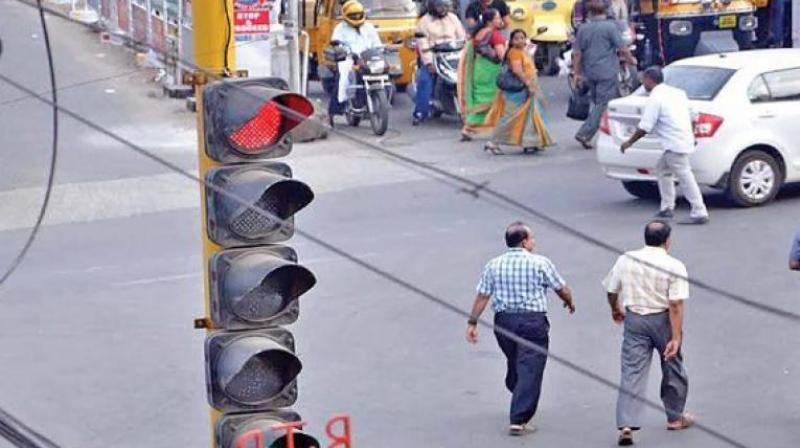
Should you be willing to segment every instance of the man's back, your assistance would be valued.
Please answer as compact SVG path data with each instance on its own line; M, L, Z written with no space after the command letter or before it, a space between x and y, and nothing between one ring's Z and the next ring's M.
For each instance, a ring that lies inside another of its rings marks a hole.
M687 95L683 90L661 83L652 90L644 110L640 128L648 132L652 132L659 140L664 150L687 154L693 152L695 141L692 121L691 108Z
M595 80L606 80L616 78L619 71L619 61L618 50L623 47L624 43L619 27L615 21L610 19L602 18L598 19L592 19L579 27L576 39L577 50L581 53L581 63L584 76L588 79Z

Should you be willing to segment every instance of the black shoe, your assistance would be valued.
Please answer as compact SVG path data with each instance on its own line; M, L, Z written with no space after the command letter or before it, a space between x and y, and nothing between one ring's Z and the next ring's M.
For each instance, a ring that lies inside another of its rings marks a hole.
M422 115L414 114L413 117L412 122L412 126L416 126L420 124L424 121L424 117L420 116Z
M667 219L671 219L674 217L674 213L672 209L662 209L664 210L660 210L655 216L657 218Z
M594 148L592 142L589 140L576 135L575 140L579 142L584 149L589 150L593 149Z

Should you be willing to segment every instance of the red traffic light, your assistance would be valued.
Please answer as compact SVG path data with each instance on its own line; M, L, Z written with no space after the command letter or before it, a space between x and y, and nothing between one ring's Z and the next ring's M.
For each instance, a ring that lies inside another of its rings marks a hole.
M304 96L275 88L275 78L248 78L250 79L217 81L204 87L203 94L204 121L207 155L213 159L222 162L263 159L285 156L291 151L292 141L289 132L305 119L313 114L313 104Z
M216 426L216 448L223 448L284 448L290 446L298 448L320 448L320 444L315 438L305 433L297 427L302 426L300 417L297 413L285 410L275 410L277 411L249 414L235 414L223 416ZM284 428L288 426L293 426L291 432ZM290 436L292 440L290 445L289 440Z

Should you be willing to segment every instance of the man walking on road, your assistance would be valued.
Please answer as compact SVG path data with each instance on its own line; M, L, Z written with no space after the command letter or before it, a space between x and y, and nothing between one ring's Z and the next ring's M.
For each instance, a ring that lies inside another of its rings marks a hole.
M640 429L640 425L643 403L639 398L646 393L646 384L653 350L660 354L662 374L661 398L666 411L668 430L679 430L689 428L693 423L692 417L684 412L688 391L688 378L684 369L681 351L684 301L689 298L688 274L684 264L667 253L671 244L671 228L665 221L652 221L645 228L645 248L621 255L603 282L610 307L613 321L619 324L624 323L623 340L621 354L621 377L616 416L617 426L620 431L618 442L620 446L633 445L633 431Z
M795 236L790 254L789 261L789 269L791 270L800 271L800 229Z
M509 435L520 435L535 429L525 427L535 414L538 404L547 356L544 352L549 347L549 322L546 315L547 307L547 289L553 289L571 314L575 309L571 292L549 259L532 253L535 246L535 238L530 228L521 222L515 222L508 227L505 234L507 252L491 260L485 267L477 289L477 294L468 323L466 337L471 344L478 341L478 319L490 300L494 314L495 336L500 347L507 359L506 387L512 394ZM521 344L497 330L502 329L530 343ZM531 343L540 349L532 348Z
M577 88L587 88L593 105L590 114L575 136L576 140L586 149L591 149L593 139L599 129L601 118L611 100L618 97L618 75L620 71L619 58L621 54L629 65L636 65L636 60L623 40L622 33L617 23L607 17L607 3L602 0L591 0L589 4L589 20L578 28L573 53L573 67Z
M684 91L664 84L663 72L657 67L650 67L643 72L642 81L646 91L649 95L641 120L634 134L620 146L623 153L640 139L649 133L655 134L661 145L663 152L656 166L656 171L661 202L660 209L656 217L668 219L673 217L676 203L675 176L679 181L685 197L691 205L690 224L705 224L709 221L708 214L700 189L692 172L689 158L695 148L695 140L689 99Z

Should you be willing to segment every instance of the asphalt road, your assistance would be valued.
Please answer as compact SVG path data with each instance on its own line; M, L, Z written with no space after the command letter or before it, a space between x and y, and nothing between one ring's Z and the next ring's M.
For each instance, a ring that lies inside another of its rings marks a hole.
M192 329L192 319L202 314L199 200L198 187L65 117L62 121L61 154L53 203L40 237L19 271L0 290L0 404L64 446L81 448L207 446L208 434L201 332ZM502 384L504 362L491 334L484 329L477 347L464 343L465 320L298 237L292 241L302 260L318 276L318 285L302 299L302 319L292 327L304 366L296 408L318 434L329 415L351 413L358 447L614 446L614 391L553 362L548 365L535 435L511 439L504 432L509 397ZM298 226L468 311L483 263L503 250L502 231L511 220L528 220L536 231L540 252L552 259L575 292L579 312L570 317L553 301L550 314L552 351L610 380L617 381L620 328L612 324L600 283L616 256L518 212L483 201L454 186L386 158L374 150L335 135L325 141L298 145L288 159L297 176L313 187L318 198L298 216ZM378 140L366 127L337 129L428 164L482 182L562 222L622 249L640 247L642 227L658 205L629 197L616 182L603 178L591 152L578 149L571 139L577 124L563 118L566 95L563 79L543 79L558 146L542 154L492 156L481 151L479 142L459 143L456 123L444 121L410 127L410 100L401 96L392 112L390 133ZM696 287L687 306L685 356L691 383L689 407L704 424L751 447L797 447L800 443L799 325L740 305ZM51 19L59 81L62 86L113 77L62 91L61 103L190 170L196 169L194 119L179 102L161 97L146 71L138 71L124 50L99 43L97 36ZM793 187L770 206L749 210L731 208L718 193L708 195L712 221L707 227L676 227L673 253L686 262L691 277L776 307L800 313L800 278L785 269L789 241L798 224L799 189ZM49 108L27 98L0 107L0 268L7 265L24 240L40 201L50 145ZM11 0L0 0L1 73L40 90L48 90L45 61L36 12ZM668 434L661 414L649 410L638 444L650 447L722 447L726 445L697 430ZM0 104L21 94L0 84ZM658 400L658 378L654 369L648 397Z

